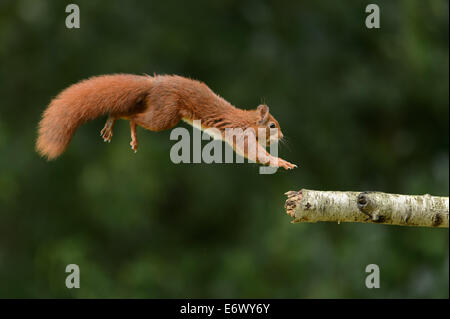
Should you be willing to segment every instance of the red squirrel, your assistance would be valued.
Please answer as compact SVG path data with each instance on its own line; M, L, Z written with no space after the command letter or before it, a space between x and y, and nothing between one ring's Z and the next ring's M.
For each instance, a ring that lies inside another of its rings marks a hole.
M182 119L192 125L194 120L201 120L201 129L216 128L224 135L225 128L252 128L257 136L260 128L266 129L266 145L277 141L283 137L279 124L270 113L268 105L260 105L254 110L243 110L235 107L212 91L207 85L202 82L174 75L157 75L153 76L146 75L114 74L93 77L71 85L54 98L44 112L39 125L36 149L38 153L50 160L56 158L64 152L77 128L86 121L108 114L108 118L104 127L101 131L101 135L105 141L110 141L113 134L113 127L116 119L125 119L130 121L131 133L131 147L136 153L138 145L136 130L137 125L152 131L160 131L174 128ZM272 157L262 146L258 145L245 145L244 149L236 149L236 145L232 145L236 152L248 159L247 146L255 146L258 150L256 162L287 169L295 168L297 166L279 158ZM278 133L272 137L270 131Z

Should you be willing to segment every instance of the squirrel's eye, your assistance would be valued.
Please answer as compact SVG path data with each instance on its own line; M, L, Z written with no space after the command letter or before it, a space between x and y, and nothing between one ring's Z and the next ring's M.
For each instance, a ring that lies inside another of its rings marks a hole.
M269 127L273 129L274 128L276 128L276 124L272 122L273 123L270 123Z

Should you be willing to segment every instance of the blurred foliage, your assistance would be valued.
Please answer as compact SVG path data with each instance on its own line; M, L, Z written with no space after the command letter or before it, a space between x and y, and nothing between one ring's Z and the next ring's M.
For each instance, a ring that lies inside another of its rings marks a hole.
M377 1L381 9L381 29L365 29L365 1L307 1L94 1L80 0L81 29L65 29L67 1L1 0L0 11L0 297L167 297L255 297L294 298L449 297L449 230L356 224L291 224L284 210L285 191L303 188L326 190L378 190L392 193L449 195L449 108L448 1ZM106 119L94 120L78 130L67 152L55 162L46 162L34 152L37 123L49 100L65 87L89 76L118 72L179 74L202 80L237 107L253 108L265 100L289 139L289 146L280 150L281 157L300 165L297 170L259 176L257 164L174 164L169 160L170 132L153 133L139 128L140 148L136 156L129 148L129 128L125 120L117 124L112 144L104 144L98 134ZM65 266L73 262L81 267L81 290L65 288ZM365 267L374 262L381 268L381 289L365 289Z

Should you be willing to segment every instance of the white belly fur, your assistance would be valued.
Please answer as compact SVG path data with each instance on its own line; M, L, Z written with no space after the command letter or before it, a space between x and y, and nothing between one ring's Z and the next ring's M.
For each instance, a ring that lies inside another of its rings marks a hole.
M199 125L198 123L194 123L192 120L184 118L182 118L182 120L195 128L196 128L202 131L211 136L216 140L224 140L222 134L220 134L216 131L219 129L206 131L209 128Z

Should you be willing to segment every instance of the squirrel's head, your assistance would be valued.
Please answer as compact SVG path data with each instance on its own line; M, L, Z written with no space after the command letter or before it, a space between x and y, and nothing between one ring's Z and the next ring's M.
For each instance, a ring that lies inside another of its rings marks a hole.
M266 133L266 145L269 145L273 143L277 143L281 139L284 137L281 131L280 126L278 122L269 112L269 108L266 104L262 104L257 107L256 112L257 118L256 129L258 130L257 134L259 134L259 129L264 128Z

